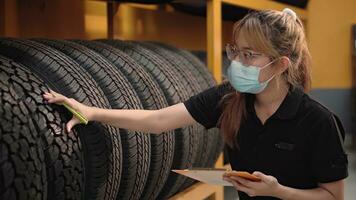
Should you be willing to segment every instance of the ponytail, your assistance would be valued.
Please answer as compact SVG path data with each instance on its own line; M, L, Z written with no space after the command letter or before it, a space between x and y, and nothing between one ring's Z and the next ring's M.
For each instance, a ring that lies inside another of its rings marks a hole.
M245 94L241 93L238 92L233 89L232 89L234 92L229 93L224 96L220 102L221 106L223 107L223 111L218 123L220 127L221 132L224 133L223 137L228 146L233 147L238 147L237 140L235 137L236 133L239 129L241 125L243 120L246 116ZM233 87L227 81L222 84L229 84L229 87Z

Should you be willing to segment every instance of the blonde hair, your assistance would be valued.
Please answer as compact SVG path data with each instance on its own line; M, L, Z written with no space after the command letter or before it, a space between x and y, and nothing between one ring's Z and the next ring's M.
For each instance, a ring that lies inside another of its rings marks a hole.
M243 34L247 42L252 48L269 56L274 58L278 58L284 56L288 57L290 61L290 66L286 69L281 76L285 79L287 83L293 87L299 87L304 89L304 91L308 91L311 85L310 54L308 49L302 22L297 16L293 14L291 10L278 11L272 10L264 10L262 11L255 11L248 13L245 17L234 24L233 31L233 37L235 44L239 34ZM236 135L246 115L245 94L237 92L233 90L233 92L227 94L222 98L221 103L223 107L223 112L218 122L227 144L232 147L237 145ZM226 80L223 84L227 84Z

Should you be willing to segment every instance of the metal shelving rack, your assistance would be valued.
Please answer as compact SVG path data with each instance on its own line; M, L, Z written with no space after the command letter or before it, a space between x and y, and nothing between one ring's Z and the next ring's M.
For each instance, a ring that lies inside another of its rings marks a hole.
M299 18L305 22L307 19L307 10L275 1L269 0L206 0L207 4L207 15L206 19L207 27L207 62L208 68L218 83L222 82L222 54L221 56L222 48L222 4L227 4L248 9L255 10L269 9L278 10L282 10L287 7L295 11ZM224 200L224 188L221 186L214 186L201 183L198 183L175 195L171 200L184 200L188 199L201 200L205 199L216 200ZM114 17L118 9L119 3L115 1L100 0L107 2L107 6L108 38L114 39ZM218 168L230 168L230 164L224 165L223 159L223 155L222 153L214 166ZM145 5L140 8L157 9L162 9L162 7L156 6L149 6Z

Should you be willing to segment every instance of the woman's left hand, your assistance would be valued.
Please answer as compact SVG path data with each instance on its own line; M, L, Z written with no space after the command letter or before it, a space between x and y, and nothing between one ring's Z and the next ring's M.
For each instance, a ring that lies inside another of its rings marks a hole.
M261 179L261 181L256 182L245 179L240 177L234 176L228 176L224 175L223 178L224 180L229 182L232 183L236 190L238 190L244 192L251 197L256 196L275 196L278 191L281 185L278 182L276 178L272 176L266 175L260 172L254 172L253 174Z

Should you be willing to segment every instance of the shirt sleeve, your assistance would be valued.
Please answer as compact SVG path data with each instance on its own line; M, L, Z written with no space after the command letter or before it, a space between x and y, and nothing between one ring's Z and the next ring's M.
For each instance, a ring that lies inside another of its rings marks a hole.
M218 85L205 90L191 97L187 100L183 102L186 108L190 114L198 123L202 125L207 129L209 129L216 126L222 112L222 109L219 103L222 97L227 93L228 85L225 83Z
M325 183L332 182L346 178L348 175L348 162L347 155L344 149L343 144L345 133L344 129L340 120L336 115L330 114L330 116L322 123L320 128L319 133L316 138L315 144L313 147L311 162L313 173L316 179L320 183Z

